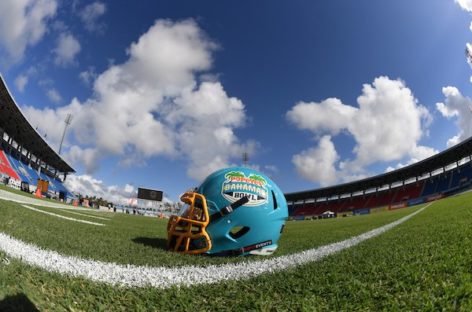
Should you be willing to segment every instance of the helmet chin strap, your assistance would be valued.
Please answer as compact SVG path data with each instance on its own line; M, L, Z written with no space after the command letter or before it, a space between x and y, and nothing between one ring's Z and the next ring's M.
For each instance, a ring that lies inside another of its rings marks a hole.
M211 215L210 218L210 222L213 222L231 213L238 208L249 202L249 199L246 195L235 202L223 208L218 212Z

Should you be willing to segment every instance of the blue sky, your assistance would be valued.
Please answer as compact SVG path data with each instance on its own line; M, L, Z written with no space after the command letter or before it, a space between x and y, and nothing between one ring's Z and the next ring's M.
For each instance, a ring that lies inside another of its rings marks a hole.
M470 68L463 53L472 36L470 28L472 4L468 1L263 1L218 2L214 1L106 1L13 0L0 3L0 67L11 91L29 120L54 148L58 147L66 114L74 115L63 149L63 155L77 171L76 176L67 178L69 188L118 200L139 186L162 189L171 200L221 166L240 164L242 151L250 151L250 165L270 175L285 192L316 188L382 173L428 157L472 135L470 107Z

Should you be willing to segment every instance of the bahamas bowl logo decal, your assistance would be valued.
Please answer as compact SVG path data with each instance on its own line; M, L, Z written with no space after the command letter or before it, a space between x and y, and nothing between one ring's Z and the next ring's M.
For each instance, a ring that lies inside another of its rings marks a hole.
M249 201L245 206L258 206L267 203L268 199L267 181L262 176L255 174L251 174L247 177L242 171L231 171L225 175L225 180L222 186L222 193L223 197L232 203L245 196L248 197Z

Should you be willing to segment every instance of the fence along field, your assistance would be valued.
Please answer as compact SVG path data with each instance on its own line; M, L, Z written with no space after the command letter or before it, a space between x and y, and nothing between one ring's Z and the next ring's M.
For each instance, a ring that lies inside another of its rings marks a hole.
M5 252L0 252L0 299L8 303L20 293L40 309L72 309L76 310L127 309L185 310L189 308L201 310L296 309L392 309L454 308L468 310L472 307L471 249L471 194L465 194L437 202L398 227L351 248L321 260L276 273L268 273L243 281L229 281L209 285L164 289L115 287L83 279L47 272L6 256ZM155 219L117 214L105 227L96 227L55 218L19 207L13 203L0 201L0 232L42 248L88 259L125 264L176 267L192 264L199 266L243 261L239 259L181 256L165 252L165 223ZM408 208L390 212L332 220L290 222L281 240L276 257L339 241L392 222L420 208ZM260 258L249 258L252 263Z

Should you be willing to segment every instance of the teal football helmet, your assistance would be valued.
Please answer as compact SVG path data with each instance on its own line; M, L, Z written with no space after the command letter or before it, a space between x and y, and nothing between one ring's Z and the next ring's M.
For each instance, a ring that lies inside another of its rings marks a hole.
M242 167L234 167L217 171L207 177L201 185L193 191L184 193L181 198L185 205L178 215L171 216L168 223L168 248L173 251L188 254L231 255L271 255L277 248L279 239L288 216L288 210L286 200L282 192L273 181L263 174L255 170Z

